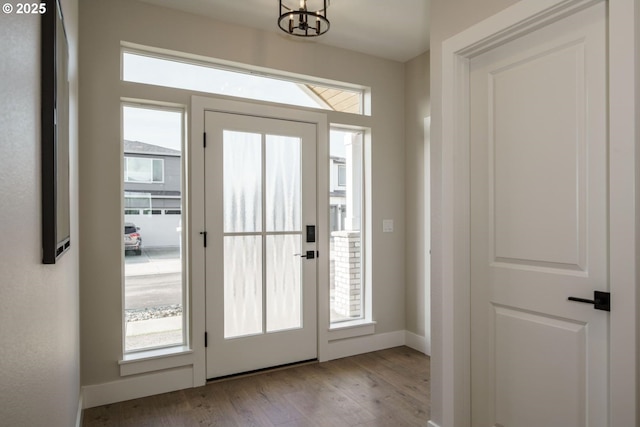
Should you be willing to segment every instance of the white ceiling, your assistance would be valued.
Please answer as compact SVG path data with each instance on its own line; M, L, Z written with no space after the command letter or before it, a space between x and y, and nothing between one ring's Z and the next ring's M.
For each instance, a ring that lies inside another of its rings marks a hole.
M429 0L330 0L327 16L331 23L330 31L321 37L313 38L314 42L330 45L398 61L404 62L428 50L429 46ZM287 35L278 28L277 19L279 14L278 0L140 0L148 3L211 17L217 20L260 29L280 34L284 37L293 37ZM299 0L282 0L289 5L296 5ZM313 9L312 0L308 0L309 10Z

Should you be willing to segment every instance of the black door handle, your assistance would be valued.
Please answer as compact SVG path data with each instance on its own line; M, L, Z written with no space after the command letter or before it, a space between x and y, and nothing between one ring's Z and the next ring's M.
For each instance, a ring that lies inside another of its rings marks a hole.
M594 299L590 300L576 297L568 297L568 300L571 301L584 303L593 304L595 309L606 311L610 311L610 292L594 291Z
M300 256L301 258L314 259L315 259L315 251L311 250L308 250L307 252L306 250L306 254L295 254L295 256Z

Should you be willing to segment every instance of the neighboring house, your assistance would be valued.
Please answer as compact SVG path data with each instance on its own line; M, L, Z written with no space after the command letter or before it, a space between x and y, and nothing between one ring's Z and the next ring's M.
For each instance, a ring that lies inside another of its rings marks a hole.
M130 222L141 228L144 248L155 247L179 246L179 234L176 230L179 225L182 211L181 180L181 151L143 142L124 140L124 206L125 222Z
M124 181L125 201L124 205L125 215L142 215L146 214L159 215L167 214L172 215L179 215L181 211L181 198L180 177L181 151L171 149L148 143L124 140Z
M344 223L346 216L346 197L347 175L346 158L331 156L330 161L330 223L331 231L344 230Z

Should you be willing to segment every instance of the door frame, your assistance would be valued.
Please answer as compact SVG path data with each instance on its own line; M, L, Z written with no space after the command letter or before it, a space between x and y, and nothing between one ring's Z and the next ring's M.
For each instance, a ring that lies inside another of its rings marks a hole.
M204 339L206 326L205 269L205 251L200 232L205 230L205 192L204 185L193 185L199 179L204 183L205 169L204 143L205 111L214 111L311 123L316 125L316 183L317 189L316 216L317 220L316 224L318 236L329 227L327 215L319 215L320 212L328 212L328 198L321 198L324 182L328 182L328 169L320 166L320 159L328 158L328 148L329 128L327 114L298 108L284 107L265 102L229 99L225 97L213 97L191 96L189 148L188 183L190 189L189 214L190 231L187 244L190 249L190 264L187 268L189 291L187 298L191 315L189 345L194 354L193 373L193 387L206 385L206 351ZM326 296L328 302L328 290L324 293L322 283L328 283L328 271L319 264L317 270L316 286L317 338L318 358L321 352L320 339L320 325L327 323L329 313L322 309L321 299ZM328 254L328 242L323 239L317 239L317 249L320 253Z
M433 319L433 325L441 339L441 348L434 351L433 369L442 372L441 390L433 390L432 394L441 393L441 407L432 410L441 415L441 427L461 427L471 425L470 350L470 300L469 121L469 60L475 56L566 15L603 0L521 0L512 6L444 41L442 47L442 141L442 225L440 289L433 303L441 306L441 317ZM610 426L637 425L638 377L638 296L636 285L638 270L635 239L638 190L635 118L639 113L638 82L635 62L636 58L639 11L633 0L615 0L608 3L609 95L609 180L610 289L612 294L612 310L610 320Z

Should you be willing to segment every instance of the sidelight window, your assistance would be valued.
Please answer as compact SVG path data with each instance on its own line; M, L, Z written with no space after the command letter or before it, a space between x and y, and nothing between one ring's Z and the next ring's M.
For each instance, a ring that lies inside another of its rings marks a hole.
M126 353L165 347L185 345L185 299L184 260L182 224L183 200L183 157L184 113L182 109L159 108L153 106L124 104L122 108L123 126L123 211L124 307L124 348Z
M363 227L364 223L363 186L364 179L363 132L358 130L332 128L330 134L330 176L335 184L330 186L330 318L332 324L365 318L366 284L364 274L365 252Z

